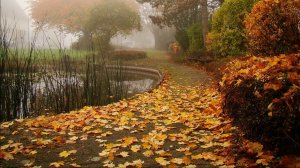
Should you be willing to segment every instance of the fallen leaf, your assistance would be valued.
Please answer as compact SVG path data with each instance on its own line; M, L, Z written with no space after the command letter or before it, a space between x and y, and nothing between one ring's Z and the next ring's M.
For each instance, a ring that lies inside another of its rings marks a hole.
M137 152L141 149L141 145L133 145L130 149L134 152L136 153Z
M150 157L155 154L153 152L152 150L148 150L144 152L143 151L143 155L147 157Z
M35 149L34 151L32 151L28 154L33 155L37 154L37 152Z
M118 154L124 158L129 156L128 153L129 152L120 152L122 153Z
M77 150L71 150L69 151L64 151L59 154L59 157L62 157L67 158L69 155L77 153Z
M156 160L155 161L161 165L164 166L166 166L170 164L170 162L165 159L167 158L159 157L154 159Z
M73 167L76 168L80 168L81 166L76 163L73 163L69 165Z
M133 161L132 166L134 166L138 168L142 168L144 163L144 161L143 161L139 159L140 160L137 160Z
M49 164L49 166L53 166L57 168L63 166L64 166L64 161L59 161L57 162L53 162Z
M173 158L173 160L172 158L170 162L173 163L178 164L180 164L178 165L183 164L183 159L179 158Z
M14 159L13 155L7 152L1 151L0 152L0 159L9 160L10 160Z
M185 165L190 165L191 163L191 159L187 157L183 157L182 160Z
M92 160L90 161L97 162L101 160L101 158L99 157L94 157L90 159Z

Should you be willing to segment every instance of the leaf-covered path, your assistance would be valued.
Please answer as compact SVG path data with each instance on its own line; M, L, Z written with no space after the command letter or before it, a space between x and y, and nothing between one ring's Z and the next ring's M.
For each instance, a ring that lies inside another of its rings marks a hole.
M1 136L0 167L20 167L24 166L33 167L146 167L186 167L190 168L197 167L212 167L216 166L233 167L236 163L235 156L231 154L232 132L236 129L231 126L230 120L221 114L220 95L213 87L207 87L210 79L205 73L185 66L170 63L167 56L161 56L156 65L160 68L168 69L171 74L175 79L171 80L168 74L165 81L156 89L151 92L137 95L130 99L101 107L85 107L81 110L50 117L41 116L37 118L24 120L18 120L1 124ZM180 74L180 78L175 77L181 73L185 75ZM155 60L155 56L149 58ZM197 83L201 79L206 79ZM188 87L188 83L193 84Z

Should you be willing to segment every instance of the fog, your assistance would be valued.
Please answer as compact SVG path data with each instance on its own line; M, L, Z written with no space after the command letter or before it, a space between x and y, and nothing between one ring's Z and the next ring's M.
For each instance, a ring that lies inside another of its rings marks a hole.
M28 0L1 0L2 6L2 16L8 24L7 24L11 29L15 28L19 31L18 37L22 39L22 45L27 44L29 45L28 41L32 41L36 33L36 25L33 24L34 22L31 17L30 4L29 6ZM127 35L119 34L115 36L111 39L111 44L118 47L123 48L155 48L155 39L152 31L147 22L149 22L145 17L141 17L141 21L142 29L139 31L134 31ZM61 45L64 48L69 48L74 41L75 43L78 39L78 35L67 33L63 31L60 31L56 28L51 28L47 27L39 31L37 38L36 45L37 48L56 48ZM139 11L141 16L145 15L144 10L143 12L144 7L140 4L136 3L139 7Z

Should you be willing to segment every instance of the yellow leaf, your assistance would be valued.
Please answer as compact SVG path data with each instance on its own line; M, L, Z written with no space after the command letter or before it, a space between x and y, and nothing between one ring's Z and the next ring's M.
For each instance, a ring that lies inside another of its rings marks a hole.
M95 129L97 130L88 131L87 134L101 134L102 132L102 130L100 129Z
M122 147L127 147L135 142L137 142L138 141L136 137L126 137L121 140L123 140Z
M48 139L44 140L46 139L39 138L41 139L37 139L36 142L37 145L41 146L50 144L52 141Z
M144 163L144 161L143 161L139 159L140 160L137 160L133 161L132 167L133 166L134 166L138 168L142 168Z
M89 126L85 126L82 130L85 132L90 130L94 127Z
M72 154L78 153L77 152L77 150L73 150L69 151L64 151L59 154L59 157L64 157L65 158Z
M33 151L32 152L31 150L30 155L34 155L38 153L37 152L36 150Z
M141 149L141 145L133 145L131 148L131 149L133 152L137 152Z
M255 162L258 164L262 164L264 166L268 166L270 164L264 159L259 159Z
M81 166L75 163L73 163L71 164L69 165L75 168L80 168Z
M109 155L109 151L107 150L103 150L100 154L99 152L99 156L102 157L107 157Z
M170 164L170 162L168 161L166 161L166 159L162 157L157 157L159 158L155 158L156 162L163 166L166 166Z
M57 161L59 162L54 162L50 163L50 166L53 166L57 168L63 166L64 165L64 161Z
M10 122L5 122L0 125L0 128L8 128L14 124L14 122L12 121Z
M144 143L142 144L143 148L144 149L151 149L151 145L148 143Z
M14 131L13 133L12 131L12 135L14 135L18 133L18 131Z
M192 159L194 160L203 159L204 158L202 154L197 154L199 155L192 155Z
M149 150L146 151L142 154L147 157L152 157L150 156L154 155L153 151Z
M183 164L183 159L179 158L173 158L172 160L171 158L171 163L180 164L178 165Z
M129 156L128 153L129 152L120 152L122 153L118 154L124 158Z
M273 108L273 103L270 103L267 108L268 110L272 110Z
M271 113L270 111L268 114L269 117L272 117L273 115L272 111Z
M249 69L242 69L237 72L243 74L248 74L249 73Z

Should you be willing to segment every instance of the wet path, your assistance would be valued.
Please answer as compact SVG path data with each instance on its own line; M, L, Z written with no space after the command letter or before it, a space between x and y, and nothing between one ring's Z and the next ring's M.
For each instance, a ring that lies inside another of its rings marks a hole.
M177 83L181 85L190 86L194 86L200 84L202 84L208 86L212 84L212 77L208 76L206 72L199 70L189 66L173 62L171 57L168 53L161 51L150 51L148 52L148 56L146 59L138 60L134 61L124 62L126 64L142 66L146 66L159 69L163 71L163 72L167 72L171 74L173 80Z

